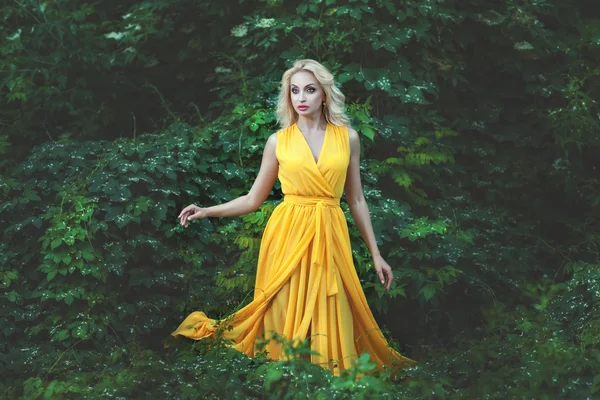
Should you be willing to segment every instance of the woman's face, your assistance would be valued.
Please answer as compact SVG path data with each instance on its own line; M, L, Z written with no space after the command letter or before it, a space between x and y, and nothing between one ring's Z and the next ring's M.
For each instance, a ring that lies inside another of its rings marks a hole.
M296 112L301 116L308 116L315 113L321 113L322 107L325 100L325 94L321 86L315 77L312 72L304 71L300 71L292 75L290 82L290 96L292 104Z

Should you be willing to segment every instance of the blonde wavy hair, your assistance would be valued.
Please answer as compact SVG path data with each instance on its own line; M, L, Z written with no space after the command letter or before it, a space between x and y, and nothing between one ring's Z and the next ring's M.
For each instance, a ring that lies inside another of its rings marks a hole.
M293 66L284 72L281 81L281 85L276 112L277 120L282 130L287 128L295 123L299 117L291 102L290 95L291 76L300 71L307 71L313 74L325 92L326 98L323 108L323 113L327 122L334 125L350 127L350 119L345 112L345 96L336 85L332 74L329 70L317 61L310 59L301 59L295 61Z

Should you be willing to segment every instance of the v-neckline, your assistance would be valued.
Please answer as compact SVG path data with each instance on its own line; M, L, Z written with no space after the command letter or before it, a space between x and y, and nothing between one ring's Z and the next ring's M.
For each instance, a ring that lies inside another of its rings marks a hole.
M314 164L314 165L318 166L323 156L323 152L325 148L326 142L328 135L329 123L326 124L326 128L325 129L323 142L319 153L318 160L315 160L315 157L309 144L306 138L298 126L296 121L295 126L295 127L298 132L308 151Z

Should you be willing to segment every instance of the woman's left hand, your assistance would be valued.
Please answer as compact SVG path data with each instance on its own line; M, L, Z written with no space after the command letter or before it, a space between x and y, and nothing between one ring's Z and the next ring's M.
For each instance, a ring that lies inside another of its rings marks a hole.
M381 255L377 255L373 257L374 268L377 272L379 278L381 283L385 285L385 289L389 291L393 278L393 273L391 268L388 264L382 257Z

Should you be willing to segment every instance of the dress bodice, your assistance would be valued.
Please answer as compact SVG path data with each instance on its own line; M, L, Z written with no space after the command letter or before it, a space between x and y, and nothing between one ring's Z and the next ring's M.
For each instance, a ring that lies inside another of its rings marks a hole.
M281 183L283 194L306 196L317 196L338 198L342 197L350 155L350 148L347 126L338 126L328 123L325 131L325 135L318 162L315 161L310 148L298 126L295 123L289 127L277 132L277 140L276 155L279 162L279 168L278 177Z

